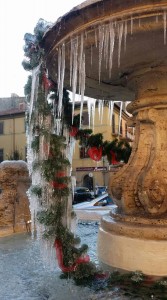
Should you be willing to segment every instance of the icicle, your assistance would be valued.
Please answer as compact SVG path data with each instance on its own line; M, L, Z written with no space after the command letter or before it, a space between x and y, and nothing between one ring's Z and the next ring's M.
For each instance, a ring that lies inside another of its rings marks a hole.
M113 60L113 55L115 40L115 34L114 29L112 21L109 25L110 38L110 42L109 55L109 77L111 77L112 66Z
M97 32L95 27L95 45L97 49Z
M81 96L80 101L81 99L80 114L80 127L82 126L82 122L83 106L84 100L85 84L85 76L86 78L85 71L85 54L83 54L82 61L82 67L81 71L82 69L81 76Z
M88 113L89 127L90 129L91 125L91 119L92 121L92 127L94 128L95 110L96 100L97 99L89 98L87 100Z
M32 110L33 112L33 106L37 99L38 92L39 78L39 71L41 66L39 64L37 67L32 70L32 79L31 96L30 100L29 113L29 125L31 121Z
M98 108L99 120L101 120L101 116L102 104L102 100L98 100Z
M80 38L81 42L80 47L79 62L79 95L81 92L81 84L82 70L83 56L83 52L84 38L83 33L81 33L81 37Z
M93 46L91 44L91 65L92 67L93 57Z
M55 118L54 123L54 131L56 135L61 135L61 119L59 119Z
M114 101L110 101L109 104L109 116L110 124L112 127L112 121L114 109Z
M133 32L133 16L131 16L131 35Z
M139 27L141 27L141 19L139 18L138 22L139 20Z
M92 104L92 125L94 131L95 117L95 113L96 103L96 99L92 99L94 100Z
M72 161L75 148L76 143L76 139L75 138L70 136L70 141L67 147L66 148L66 156L71 164L72 166Z
M107 25L109 24L105 25L104 36L104 57L106 64L106 70L107 68L108 61L109 49L109 25Z
M126 47L127 33L127 20L125 20L124 33L124 51L126 51Z
M104 25L99 25L99 84L100 82L101 74L101 70L102 56L103 52L104 38Z
M102 100L101 109L101 120L100 121L102 125L103 118L104 106L104 100Z
M121 100L120 110L119 119L119 124L118 133L120 136L121 127L122 113L122 109L123 103Z
M73 50L73 39L71 39L71 43L70 56L70 88L72 85L72 64Z
M119 31L119 35L118 40L119 38L118 43L118 68L120 65L120 61L121 47L123 32L123 22L121 22L119 26L118 33Z
M130 102L131 104L131 101L126 101L125 104L125 110L126 114L129 114L127 115L132 116L127 110L127 107Z
M158 15L156 15L156 23L158 23Z
M166 11L164 11L163 15L164 29L164 43L166 46Z
M57 80L58 92L60 88L60 82L61 78L60 80L61 74L61 62L62 58L61 55L61 49L59 46L58 53L58 82Z
M61 50L61 59L60 57L61 61L60 72L60 80L58 94L59 92L58 108L58 117L61 117L62 110L62 106L63 92L64 82L65 66L65 46L63 43Z
M88 119L89 127L90 129L91 117L91 106L89 100L91 99L87 99L87 103L88 113Z
M78 35L74 41L73 57L72 68L72 122L73 124L74 112L75 102L75 98L77 86L77 76L78 60Z

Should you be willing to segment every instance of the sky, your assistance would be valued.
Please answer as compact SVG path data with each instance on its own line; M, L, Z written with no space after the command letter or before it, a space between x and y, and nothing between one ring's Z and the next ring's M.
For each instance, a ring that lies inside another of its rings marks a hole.
M22 68L22 62L24 58L24 53L23 48L25 44L24 41L24 37L25 33L34 33L34 29L39 19L41 18L49 22L54 22L60 17L77 5L83 2L83 0L12 0L0 0L0 98L5 97L10 97L12 93L14 93L21 97L24 96L24 85L26 84L29 73Z

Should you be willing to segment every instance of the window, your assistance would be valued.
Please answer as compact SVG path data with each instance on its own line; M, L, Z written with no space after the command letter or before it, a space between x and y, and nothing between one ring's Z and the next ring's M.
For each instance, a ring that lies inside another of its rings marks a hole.
M0 122L0 134L3 134L4 132L4 122Z
M2 149L0 149L0 161L1 163L4 159L3 158L4 154L4 150Z
M88 154L87 153L87 149L83 147L81 147L80 150L80 157L81 159L85 158L89 158Z
M82 125L89 125L89 116L87 111L83 111L82 116L83 117L82 120Z

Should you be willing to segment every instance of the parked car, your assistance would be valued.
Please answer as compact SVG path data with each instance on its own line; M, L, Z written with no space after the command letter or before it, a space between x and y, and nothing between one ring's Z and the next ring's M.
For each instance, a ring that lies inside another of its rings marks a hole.
M117 207L111 198L108 193L106 193L90 201L85 201L85 202L73 205L73 208L76 214L78 220L85 220L99 221L103 215L108 214L110 210L114 207Z
M106 193L107 193L107 186L96 186L95 189L95 194L94 192L95 196L96 197L102 195Z
M86 187L76 187L74 191L74 195L73 204L82 203L80 202L88 201L94 199L94 192L92 192Z

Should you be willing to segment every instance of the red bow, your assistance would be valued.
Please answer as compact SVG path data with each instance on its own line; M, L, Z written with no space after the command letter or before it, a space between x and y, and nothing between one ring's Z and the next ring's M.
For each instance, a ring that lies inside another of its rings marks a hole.
M71 134L69 135L73 137L76 136L78 132L78 128L74 126L71 126L69 134Z
M98 148L96 147L93 147L89 148L87 152L90 157L91 158L96 161L99 161L101 159L102 155L102 147Z
M111 164L114 164L112 165L117 164L120 162L117 161L115 151L114 153L111 149L110 154L111 152Z

